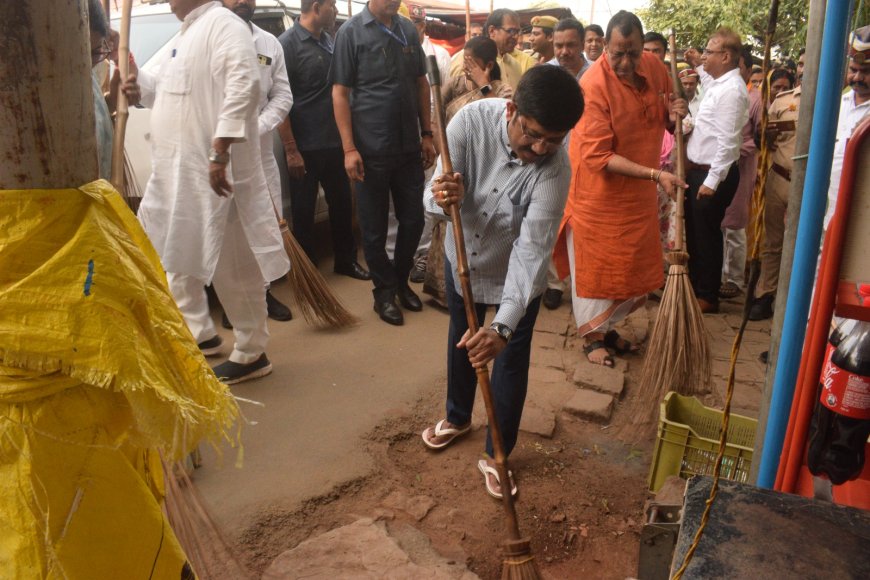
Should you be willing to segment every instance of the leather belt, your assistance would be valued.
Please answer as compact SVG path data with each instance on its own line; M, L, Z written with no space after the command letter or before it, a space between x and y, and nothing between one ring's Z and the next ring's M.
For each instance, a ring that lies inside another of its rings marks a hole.
M709 172L711 167L710 165L697 164L687 159L687 168L691 170L698 170L702 171Z
M791 171L788 169L776 163L771 163L771 169L776 173L786 180L790 182L790 177Z

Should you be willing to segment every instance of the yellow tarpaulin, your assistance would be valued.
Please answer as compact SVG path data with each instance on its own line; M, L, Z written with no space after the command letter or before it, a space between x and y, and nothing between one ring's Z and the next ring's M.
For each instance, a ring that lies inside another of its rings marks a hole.
M108 183L100 180L77 189L0 191L0 578L185 578L185 558L159 507L162 479L157 449L169 460L181 458L203 439L227 438L239 411L228 389L217 380L196 346L168 290L158 258L132 213Z

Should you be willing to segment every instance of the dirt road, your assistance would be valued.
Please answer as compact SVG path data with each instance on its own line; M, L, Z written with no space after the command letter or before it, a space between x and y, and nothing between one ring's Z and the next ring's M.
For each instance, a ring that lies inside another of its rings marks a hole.
M211 450L204 450L206 464L196 472L196 482L212 506L219 523L228 530L237 530L249 525L261 511L295 507L308 498L320 495L333 488L369 475L376 465L361 446L362 437L391 414L403 413L424 392L429 392L444 374L447 315L429 307L418 313L406 313L406 324L399 328L382 323L372 309L371 283L325 273L338 297L362 320L357 327L343 331L322 331L307 325L301 316L289 322L270 322L271 341L267 351L275 371L266 378L232 387L234 395L260 404L240 403L249 424L243 426L243 468L235 469L236 451L225 447L221 459ZM288 285L282 283L272 289L275 295L291 304ZM228 352L232 339L231 331L221 330Z

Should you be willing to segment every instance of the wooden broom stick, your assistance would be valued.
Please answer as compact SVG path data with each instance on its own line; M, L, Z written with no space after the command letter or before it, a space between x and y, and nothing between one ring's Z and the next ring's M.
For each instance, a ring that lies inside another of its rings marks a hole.
M675 124L674 130L676 154L676 175L681 181L685 181L686 151L682 120L678 118ZM684 248L684 200L685 192L683 188L677 186L676 207L675 240L674 252L682 252ZM677 71L675 30L671 29L669 40L670 48L670 62L674 94L682 99L686 97Z
M509 539L505 546L506 558L504 564L503 577L510 568L523 570L519 577L533 579L539 577L533 558L530 553L529 540L521 537L511 487L509 471L500 428L497 420L487 365L476 369L477 379L485 405L493 448L509 535ZM458 205L449 205L448 211L452 225L457 258L457 266L470 335L473 336L479 329L476 313L464 239L464 234ZM453 172L446 133L444 109L440 91L440 77L436 57L427 56L427 70L431 87L436 121L435 125L441 157L442 171L445 175ZM507 577L514 577L515 570Z

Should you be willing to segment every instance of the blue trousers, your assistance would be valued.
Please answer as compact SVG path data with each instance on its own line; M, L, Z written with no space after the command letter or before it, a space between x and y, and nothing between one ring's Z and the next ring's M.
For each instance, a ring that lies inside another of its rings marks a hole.
M374 287L373 293L376 301L388 301L394 297L398 287L408 285L408 278L424 225L423 196L424 176L420 151L411 153L387 156L363 156L365 180L355 185L358 216L365 258L371 274ZM386 250L390 194L392 195L394 210L399 225L393 263L389 260Z
M507 345L491 364L492 369L490 380L496 415L503 439L505 454L509 455L516 443L528 385L531 344L534 326L539 310L541 299L539 295L530 303ZM447 414L447 421L455 425L466 425L471 420L477 384L476 372L468 359L467 350L455 348L468 328L463 297L455 291L453 269L450 263L445 261L445 288L450 320L448 335ZM474 303L478 321L483 321L488 305L483 303ZM494 458L491 435L488 429L486 443L486 453Z

